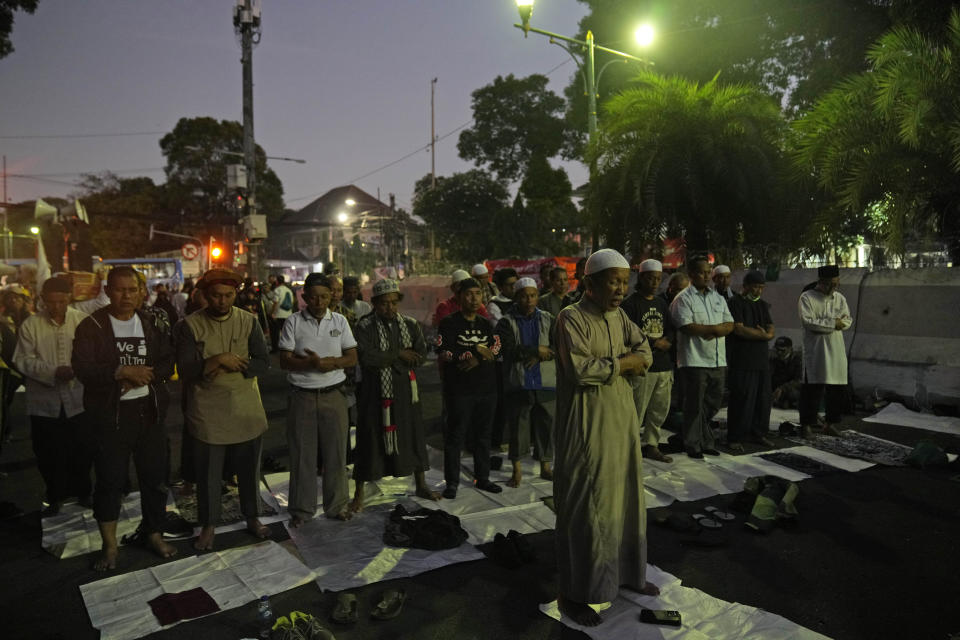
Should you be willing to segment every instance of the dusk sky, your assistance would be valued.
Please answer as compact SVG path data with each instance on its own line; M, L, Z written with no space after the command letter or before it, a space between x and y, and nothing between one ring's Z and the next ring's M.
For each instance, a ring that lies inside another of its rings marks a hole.
M254 99L256 140L269 155L303 158L307 164L270 161L284 185L286 206L296 209L335 186L353 183L374 195L396 193L398 205L409 209L414 182L430 171L430 152L421 151L385 170L374 171L430 143L430 80L437 76L436 131L440 137L471 121L470 93L500 75L550 72L551 88L560 94L576 69L566 52L533 33L526 39L512 24L519 21L514 0L262 0L262 40L254 50ZM240 48L231 23L233 0L41 0L35 15L17 13L12 38L16 51L0 62L0 153L6 154L8 174L32 175L43 179L8 178L6 199L15 202L46 195L68 196L81 173L113 171L124 177L144 175L162 183L164 160L157 141L183 117L207 116L242 121ZM532 25L573 36L586 7L574 0L538 0ZM471 168L456 155L457 131L437 144L437 174L444 175ZM587 179L584 166L567 164L574 187ZM144 134L91 137L49 137L93 134Z

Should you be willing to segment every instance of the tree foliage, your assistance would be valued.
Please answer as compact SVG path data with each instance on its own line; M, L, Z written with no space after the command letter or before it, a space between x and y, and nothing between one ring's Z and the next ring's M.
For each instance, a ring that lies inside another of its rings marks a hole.
M166 160L167 189L170 205L191 215L211 220L218 218L226 220L237 217L235 195L227 191L227 164L242 164L242 157L221 154L217 151L243 152L243 126L238 122L204 117L180 119L174 129L159 141ZM283 187L277 175L268 167L264 149L256 145L256 197L258 212L271 216L280 216L283 211Z
M14 11L22 11L29 14L33 14L38 5L38 0L0 0L0 59L9 55L14 51L14 47L9 36L12 32L14 23Z
M605 103L596 142L587 158L597 164L596 179L592 182L589 197L592 211L598 212L600 225L611 246L639 248L666 235L685 235L689 249L729 250L742 244L764 244L780 240L777 223L783 220L778 209L784 120L775 102L761 92L745 86L722 86L716 77L704 84L645 72L636 78L637 87L623 92Z
M902 254L908 244L932 235L945 239L955 260L960 256L960 93L960 9L953 9L944 37L930 37L917 28L895 27L878 39L868 50L869 71L850 77L821 98L810 112L794 125L800 136L793 161L803 177L810 177L822 191L827 203L810 231L812 242L835 240L837 229L846 226L849 232L867 235L872 231L883 237L889 250Z
M708 82L719 70L726 82L748 84L765 90L792 115L805 111L822 94L847 75L865 70L864 51L879 35L896 23L912 26L928 34L941 32L952 4L941 0L734 0L686 0L682 2L655 2L651 0L581 0L591 11L580 23L580 38L592 29L596 42L653 60L656 72L666 75L678 74L699 82ZM599 88L602 100L627 86L637 67L631 64L613 64L605 73ZM569 116L572 126L585 129L586 105L582 80L574 76L566 92L572 110ZM639 50L633 43L632 30L643 21L655 23L658 35L650 50ZM597 52L597 70L612 59L608 54Z
M124 258L141 257L150 252L159 250L156 243L149 240L149 230L152 223L162 219L164 192L163 186L156 186L149 177L122 178L110 173L83 176L81 191L77 196L85 206L90 218L89 234L94 253L106 258Z
M547 88L547 76L535 74L524 78L516 78L511 74L505 77L499 76L490 84L472 92L473 126L461 132L458 143L458 153L464 159L473 161L479 167L486 167L504 181L513 182L523 177L533 158L552 158L559 155L564 145L565 127L563 116L565 101Z
M495 235L499 233L511 233L510 229L497 229L492 224L502 210L507 207L508 193L503 183L485 171L475 169L445 177L437 177L436 187L431 187L431 176L426 176L416 183L414 192L413 213L423 219L434 233L437 245L445 251L449 259L467 262L476 262L493 256L495 245Z

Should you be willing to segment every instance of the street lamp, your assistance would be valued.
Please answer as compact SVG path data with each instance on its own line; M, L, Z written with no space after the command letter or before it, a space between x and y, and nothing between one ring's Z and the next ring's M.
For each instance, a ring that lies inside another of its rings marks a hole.
M29 230L31 234L36 235L37 235L41 232L40 231L39 227L35 226L31 226Z
M530 22L534 0L515 0L522 23L513 25L522 30L525 37L531 32L547 36L551 44L556 44L568 52L576 63L583 77L584 89L588 99L588 135L591 142L595 140L597 128L597 105L598 85L603 73L609 65L618 60L631 61L652 65L649 61L623 52L594 44L594 37L591 30L587 31L585 40L580 40L551 32L531 27ZM648 25L642 25L635 33L636 42L648 44L653 41L653 29ZM599 73L595 73L595 53L596 49L618 57L609 61L601 68ZM592 233L592 250L597 250L599 242L599 229L595 223ZM579 56L568 46L560 41L572 44L581 51ZM593 178L594 166L589 166L591 182Z

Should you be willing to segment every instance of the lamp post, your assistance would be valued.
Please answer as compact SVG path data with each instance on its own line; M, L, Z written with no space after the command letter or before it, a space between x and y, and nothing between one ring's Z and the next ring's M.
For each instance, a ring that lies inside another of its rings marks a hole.
M562 47L573 58L581 73L584 83L584 90L588 100L588 137L591 143L594 142L597 129L597 105L598 85L603 73L609 65L620 60L638 62L651 65L651 62L630 54L595 44L591 29L587 31L585 41L531 27L530 20L535 0L515 0L522 23L513 25L522 30L525 38L531 32L548 37L550 43ZM648 25L642 25L635 33L636 41L643 46L649 45L653 38L653 29ZM595 53L596 49L617 56L602 66L599 73L595 73ZM596 251L599 244L599 227L595 222L592 231L592 250ZM579 57L570 46L561 43L568 43L581 50ZM589 169L591 183L595 168L591 162Z

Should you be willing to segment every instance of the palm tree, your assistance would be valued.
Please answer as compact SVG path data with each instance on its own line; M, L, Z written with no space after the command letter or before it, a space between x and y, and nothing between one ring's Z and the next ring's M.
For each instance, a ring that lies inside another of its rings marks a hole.
M785 121L774 100L753 88L741 85L722 86L716 77L702 85L677 76L665 77L647 71L636 78L637 87L626 90L605 103L599 134L589 153L589 159L596 162L597 170L588 196L601 218L598 222L612 245L629 245L635 250L666 235L685 234L688 250L719 250L728 260L743 242L769 242L775 217Z
M821 210L809 233L813 241L833 233L844 225L867 232L872 230L885 239L888 250L902 255L910 242L936 236L944 240L954 261L960 260L960 68L960 10L953 9L944 36L933 38L914 28L894 27L868 49L869 70L848 79L822 97L808 114L794 124L800 137L793 162L803 178L812 178L827 197L828 206Z

